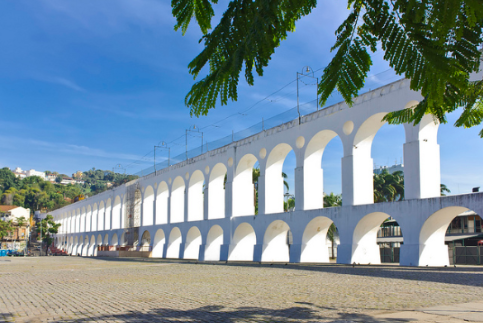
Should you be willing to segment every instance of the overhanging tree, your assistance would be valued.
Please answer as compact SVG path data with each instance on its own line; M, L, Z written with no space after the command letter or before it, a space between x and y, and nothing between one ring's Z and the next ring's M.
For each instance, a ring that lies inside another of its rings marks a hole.
M483 42L483 6L480 0L348 0L349 15L336 31L337 39L331 50L335 52L333 59L324 70L318 90L322 106L336 88L350 106L362 87L372 64L369 52L376 52L379 47L384 51L384 57L397 74L410 79L410 89L421 92L424 98L417 106L387 114L384 119L390 123L419 122L425 114L432 114L440 123L447 123L446 114L464 106L463 111L454 126L472 127L483 122L483 80L469 82L470 74L479 70L481 59L480 47ZM229 100L236 100L240 74L244 71L244 78L250 86L254 84L254 71L261 76L275 50L290 32L294 32L296 21L309 14L317 5L316 0L231 0L218 25L212 29L211 21L215 14L212 6L219 0L172 0L173 14L177 21L175 28L185 33L192 18L196 20L203 34L204 50L187 65L190 73L196 78L205 66L209 67L208 74L193 85L184 101L194 116L206 115L210 109L214 108L218 100L225 106ZM479 135L483 137L483 129Z
M52 244L53 240L52 235L58 233L58 230L61 225L60 223L56 223L52 215L48 214L44 219L40 220L37 224L37 231L41 234L42 240L46 245L46 254L47 254L49 246Z

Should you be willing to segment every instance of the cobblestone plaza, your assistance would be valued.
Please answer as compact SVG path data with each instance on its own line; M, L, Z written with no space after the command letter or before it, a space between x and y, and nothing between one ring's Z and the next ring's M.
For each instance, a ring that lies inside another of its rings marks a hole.
M447 322L481 321L483 312L483 302L478 304L483 294L483 268L468 267L448 268L411 268L391 266L299 265L240 264L171 262L166 260L102 259L71 257L43 257L39 258L8 258L0 261L0 321L13 322L268 322ZM460 314L457 310L444 312L453 304L465 307L472 309Z

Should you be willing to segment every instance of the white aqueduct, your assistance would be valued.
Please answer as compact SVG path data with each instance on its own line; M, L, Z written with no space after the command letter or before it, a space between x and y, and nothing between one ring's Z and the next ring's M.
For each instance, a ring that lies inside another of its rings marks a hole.
M469 209L483 215L483 193L478 193L440 197L440 150L437 141L438 126L428 114L419 125L404 125L405 133L404 155L405 201L373 204L373 165L371 150L373 138L383 124L381 120L386 113L411 106L422 99L420 94L410 90L408 80L401 80L359 96L351 109L343 102L268 130L169 167L111 190L51 212L55 219L62 224L56 239L57 246L71 253L86 256L119 255L120 246L128 244L129 239L137 241L137 250L148 250L151 257L194 259L201 261L321 262L329 262L329 256L326 237L329 226L333 223L337 226L340 238L337 254L337 263L379 264L380 256L376 236L381 223L390 216L397 220L402 229L404 242L400 252L400 264L412 266L443 266L449 264L448 249L444 242L445 232L453 217ZM341 161L343 207L323 208L323 170L321 162L325 147L334 137L339 137L343 146L343 157ZM295 183L296 206L294 211L284 213L282 167L287 154L293 150L296 156ZM257 161L260 168L258 192L258 214L255 216L252 168ZM141 239L127 237L137 231Z

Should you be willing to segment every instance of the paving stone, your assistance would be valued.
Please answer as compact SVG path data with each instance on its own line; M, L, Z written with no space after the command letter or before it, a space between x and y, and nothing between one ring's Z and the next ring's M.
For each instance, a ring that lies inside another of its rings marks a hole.
M386 266L296 265L222 264L201 264L162 260L111 259L68 257L40 257L36 258L15 258L0 264L0 321L7 322L226 322L411 322L461 322L478 316L477 312L467 310L461 315L445 315L448 311L425 311L419 309L431 307L439 309L449 305L473 302L483 295L483 267L437 268L410 268Z

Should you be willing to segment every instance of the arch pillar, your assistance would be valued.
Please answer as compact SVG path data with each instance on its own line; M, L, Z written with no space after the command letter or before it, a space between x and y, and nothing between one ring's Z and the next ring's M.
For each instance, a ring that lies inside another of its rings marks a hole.
M360 154L358 155L350 155L342 157L342 194L343 198L342 201L343 205L355 205L370 204L374 203L373 190L369 188L373 188L373 160L369 154Z
M208 220L208 212L209 194L209 190L208 186L210 185L205 185L203 192L204 192L203 197L203 220Z
M298 211L303 211L304 209L304 200L305 202L304 193L304 167L302 166L297 166L294 171L295 189L295 210Z
M265 173L266 167L265 162L260 161L259 163L260 175L258 179L258 215L262 215L266 214L266 192L265 188L266 186L265 179L266 181ZM260 252L260 262L261 260L261 250ZM257 261L259 260L255 260L253 261Z
M441 173L440 172L440 147L437 143L436 137L438 126L434 123L430 115L424 117L420 124L414 126L411 124L405 124L406 142L403 146L404 162L404 169L405 199L416 199L436 197L440 196Z
M188 211L189 193L189 184L187 185L185 185L184 192L184 217L183 222L188 222ZM184 245L183 243L183 247L184 249ZM180 259L182 258L181 256Z
M227 180L225 184L225 214L224 218L232 218L233 214L233 181L234 173L235 165L228 167L227 172Z
M152 193L154 194L154 198L152 204L153 202L153 209L152 220L153 226L156 225L156 208L157 194Z

